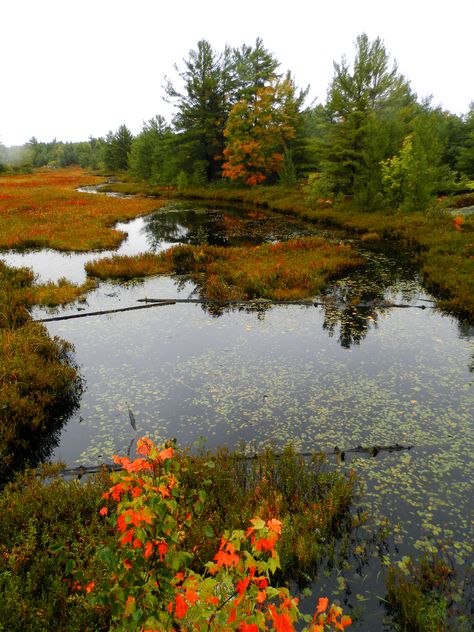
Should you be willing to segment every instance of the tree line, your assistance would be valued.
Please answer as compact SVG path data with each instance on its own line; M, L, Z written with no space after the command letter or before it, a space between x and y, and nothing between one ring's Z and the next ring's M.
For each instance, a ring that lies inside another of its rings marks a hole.
M161 114L144 123L141 131L135 138L125 125L101 138L81 143L40 143L33 137L24 149L32 166L74 164L113 171L129 170L134 177L162 186L200 186L221 181L247 186L276 183L290 187L301 181L309 182L308 189L317 198L350 196L366 209L386 204L396 208L419 209L426 207L432 195L466 190L474 177L474 102L464 116L458 116L433 105L429 99L420 100L387 52L380 37L372 41L363 33L356 40L353 60L349 62L346 57L334 63L334 72L325 103L305 106L307 89L298 89L290 72L281 74L279 62L258 37L255 44L216 51L208 41L201 40L179 67L175 66L176 80L166 79L164 87L166 99L175 106L175 115L170 123Z

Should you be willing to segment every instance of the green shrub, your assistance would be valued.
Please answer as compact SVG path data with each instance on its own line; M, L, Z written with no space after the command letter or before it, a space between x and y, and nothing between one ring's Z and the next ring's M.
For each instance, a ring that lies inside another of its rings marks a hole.
M106 610L92 608L77 590L73 590L74 574L85 570L89 576L98 580L103 571L93 558L96 543L107 539L108 533L98 513L105 484L104 480L99 477L83 484L76 482L66 482L57 476L57 468L43 468L39 476L33 471L26 472L13 483L6 486L0 496L0 601L0 630L11 632L50 632L54 630L79 631L101 629L108 630L108 614Z

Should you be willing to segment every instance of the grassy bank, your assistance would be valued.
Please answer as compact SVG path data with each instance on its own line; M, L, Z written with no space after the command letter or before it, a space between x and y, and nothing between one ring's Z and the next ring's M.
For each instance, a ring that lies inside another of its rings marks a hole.
M157 255L147 254L134 257L118 256L94 261L85 265L88 275L104 279L123 279L175 272L190 275L201 288L204 298L228 300L261 298L279 300L293 300L311 297L320 292L329 281L347 271L363 264L363 259L348 245L330 243L320 238L310 237L251 247L177 246Z
M77 370L70 364L71 345L57 338L51 339L43 326L32 322L28 309L34 296L33 275L29 269L10 269L0 262L0 364L2 368L0 376L0 474L4 475L29 453L33 461L44 456L42 452L54 431L62 425L65 416L76 404L79 387Z
M105 565L95 555L97 548L110 543L114 536L98 509L105 503L101 495L108 486L108 476L102 475L85 484L64 481L50 468L45 468L41 477L28 472L0 493L0 509L3 519L0 526L0 588L2 599L0 610L0 629L45 631L54 630L76 631L110 629L110 614L107 608L91 605L75 584L75 579L82 573L99 588L106 575ZM206 501L182 547L194 553L192 568L202 570L202 564L216 553L223 530L244 527L253 516L275 517L282 521L282 536L279 545L283 576L300 578L315 571L318 564L329 557L336 541L350 533L352 526L350 510L353 499L355 480L353 476L330 470L324 456L316 455L311 459L302 459L288 448L280 459L267 452L250 461L233 452L221 452L194 457L181 452L178 456L182 474L179 485L181 495L190 489L205 489Z
M406 213L386 211L365 212L350 202L335 204L330 200L309 200L303 190L258 186L246 189L216 187L212 188L193 188L182 191L168 191L143 183L125 182L109 185L112 190L130 193L142 192L150 195L204 199L229 203L241 202L296 216L323 226L337 227L353 232L366 241L398 243L402 247L410 250L419 262L427 288L439 295L438 306L448 311L470 318L474 318L474 216L464 217L462 224L456 223L452 215L443 211L446 201L428 213ZM453 207L463 202L454 198Z
M116 248L124 238L125 234L112 228L116 222L127 220L143 214L149 213L163 204L155 199L136 198L132 199L122 199L100 195L89 195L77 192L77 187L99 184L104 178L89 174L81 168L56 169L42 169L31 174L0 177L0 249L49 248L64 251L85 251Z

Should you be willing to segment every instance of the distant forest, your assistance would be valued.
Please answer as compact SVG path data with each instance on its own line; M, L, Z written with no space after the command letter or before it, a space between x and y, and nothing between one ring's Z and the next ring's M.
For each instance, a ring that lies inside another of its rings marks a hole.
M171 123L159 115L144 123L141 131L135 138L125 125L101 138L92 138L83 142L41 142L33 137L24 147L6 148L0 144L0 171L25 170L41 166L60 167L77 164L83 167L110 172L127 171L135 178L160 186L253 186L259 184L292 187L304 182L315 196L335 198L349 196L366 209L386 207L414 210L426 208L433 196L472 190L474 178L474 101L466 114L459 116L432 105L429 99L419 99L386 50L380 37L372 41L364 33L357 38L352 60L344 57L335 65L325 104L305 105L308 90L296 86L291 72L280 73L280 63L258 38L254 44L216 51L208 41L202 40L176 70L176 80L165 79L165 98L175 105L175 115Z

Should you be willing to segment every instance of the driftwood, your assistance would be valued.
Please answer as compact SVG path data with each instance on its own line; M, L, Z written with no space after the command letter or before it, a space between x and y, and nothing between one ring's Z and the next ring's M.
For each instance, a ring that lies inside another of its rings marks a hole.
M91 312L86 312L77 314L73 314L61 316L38 319L34 322L49 322L67 320L87 317L89 316L104 315L114 313L124 312L149 308L164 305L172 305L176 302L173 300L161 300L145 305L127 307L108 310L103 310Z
M243 306L252 307L256 309L268 307L272 305L301 306L316 307L321 306L326 307L331 305L331 302L313 301L308 300L292 301L283 301L262 299L246 300L230 300L200 299L162 299L145 298L136 300L144 305L74 314L37 319L33 322L39 322L43 323L89 317L89 316L104 315L150 308L156 306L160 306L173 305L177 303L197 304L231 306ZM356 309L393 308L414 308L425 310L433 306L403 304L366 302L367 303L347 304L344 306Z
M366 454L374 457L381 452L396 452L400 451L411 450L414 446L407 446L396 444L384 446L380 445L365 447L361 445L343 450L336 446L333 450L326 451L302 452L296 454L303 457L310 457L314 454L318 454L335 455L341 461L343 461L346 453L357 453ZM66 468L60 471L61 476L82 478L82 476L89 474L95 474L100 472L104 469L107 471L118 471L122 469L121 464L116 464L105 463L100 465L88 466L79 466L71 468ZM258 458L258 454L252 455L243 455L239 457L243 460L254 460ZM282 454L276 453L272 456L276 458L280 458Z
M331 305L331 301L322 301L302 300L290 301L263 299L243 300L223 300L200 298L202 299L181 299L177 298L172 301L178 303L213 304L222 305L249 305L256 308L274 305L320 306L326 306ZM375 307L386 308L410 308L427 309L427 306L423 305L398 304L387 302L382 302L378 303L374 302L361 303L354 304L346 304L347 307L362 308L370 309ZM137 302L146 303L161 303L163 299L146 298L142 299L137 299Z

